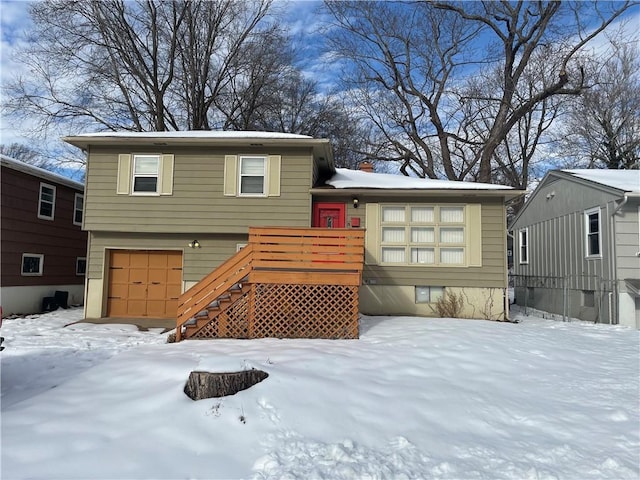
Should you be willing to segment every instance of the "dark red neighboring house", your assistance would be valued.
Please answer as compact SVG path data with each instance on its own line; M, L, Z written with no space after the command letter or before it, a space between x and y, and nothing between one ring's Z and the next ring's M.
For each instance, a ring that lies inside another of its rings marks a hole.
M84 299L84 285L86 266L87 232L82 231L84 188L83 184L0 154L0 177L0 303L2 315L34 313L64 305L82 304Z

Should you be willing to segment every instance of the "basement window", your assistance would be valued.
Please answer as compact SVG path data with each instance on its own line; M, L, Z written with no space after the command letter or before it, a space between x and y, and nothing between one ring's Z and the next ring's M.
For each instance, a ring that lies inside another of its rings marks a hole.
M415 304L433 303L437 302L444 294L444 287L428 286L415 286Z

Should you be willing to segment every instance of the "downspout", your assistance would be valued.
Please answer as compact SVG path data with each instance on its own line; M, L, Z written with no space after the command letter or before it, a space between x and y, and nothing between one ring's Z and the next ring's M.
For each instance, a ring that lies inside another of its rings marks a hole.
M619 322L617 318L614 320L613 316L614 312L614 302L615 304L616 317L618 314L619 308L617 295L614 299L613 293L617 288L617 264L615 234L615 216L620 209L628 202L628 194L625 193L622 200L614 209L610 217L610 246L609 248L611 256L611 261L613 265L613 278L610 283L611 290L608 294L608 324L618 324Z

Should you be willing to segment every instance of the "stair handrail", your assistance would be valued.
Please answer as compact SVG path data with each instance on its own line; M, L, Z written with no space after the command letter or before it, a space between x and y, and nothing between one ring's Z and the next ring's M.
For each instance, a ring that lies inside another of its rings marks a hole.
M183 293L179 298L177 311L176 340L181 340L181 327L191 318L200 311L205 310L208 305L227 292L232 287L248 276L252 268L253 248L250 243L228 259L197 283Z

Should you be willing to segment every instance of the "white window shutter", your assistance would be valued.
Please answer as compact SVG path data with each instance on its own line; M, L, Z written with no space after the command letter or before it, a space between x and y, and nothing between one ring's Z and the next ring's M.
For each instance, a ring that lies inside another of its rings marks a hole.
M166 154L161 156L161 162L159 179L160 183L160 195L172 195L173 183L174 159L174 154Z
M379 219L380 211L379 204L375 203L366 203L365 222L366 231L365 236L365 264L372 265L378 265L378 255L380 240L380 230Z
M236 155L226 155L224 163L224 184L223 191L225 196L236 196L238 187L238 159Z
M470 204L466 206L467 223L467 228L468 262L468 266L473 267L478 267L482 266L482 243L481 204Z
M267 196L280 196L281 192L280 186L281 174L281 155L272 155L268 157L267 174L268 179L267 184Z
M116 193L122 195L122 194L126 195L130 193L131 171L131 154L120 154L118 158L117 184L116 189Z

